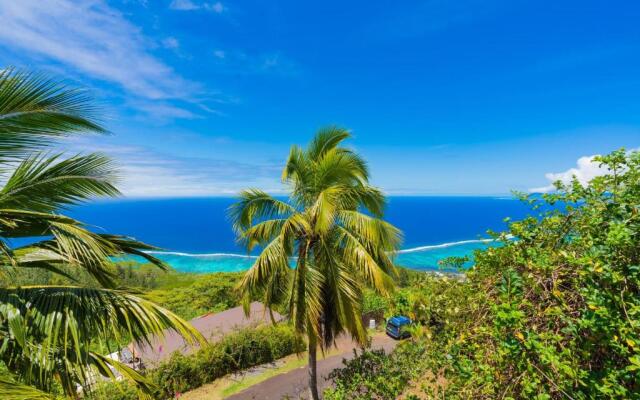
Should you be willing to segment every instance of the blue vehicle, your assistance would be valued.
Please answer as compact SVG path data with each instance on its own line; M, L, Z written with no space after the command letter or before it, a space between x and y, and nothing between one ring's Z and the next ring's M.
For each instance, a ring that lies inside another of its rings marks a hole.
M410 333L406 329L411 323L411 319L405 316L395 316L387 319L386 329L386 333L391 337L397 339L401 339L405 338L410 337Z

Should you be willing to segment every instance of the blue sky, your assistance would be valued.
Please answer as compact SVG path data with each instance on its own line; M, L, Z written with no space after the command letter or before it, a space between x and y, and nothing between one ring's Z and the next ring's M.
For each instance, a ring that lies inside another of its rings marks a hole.
M502 195L512 190L547 189L550 179L565 179L574 173L586 180L599 172L588 157L621 147L638 148L640 142L640 4L627 1L498 1L486 0L374 2L327 1L316 3L295 1L101 0L25 0L0 2L0 63L47 71L90 88L104 107L113 136L70 140L66 147L73 151L105 150L123 166L122 188L128 196L192 196L233 194L243 187L256 186L274 192L280 191L279 174L291 143L305 144L318 127L336 123L353 130L352 145L370 161L374 182L390 194L421 194Z

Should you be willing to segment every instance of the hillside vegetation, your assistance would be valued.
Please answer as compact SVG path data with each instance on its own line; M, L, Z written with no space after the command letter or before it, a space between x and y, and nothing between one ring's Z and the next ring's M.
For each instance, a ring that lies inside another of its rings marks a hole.
M522 196L532 207L531 217L510 223L509 230L495 235L502 245L475 253L475 266L465 273L464 281L424 277L415 282L403 305L421 324L414 329L414 339L391 355L367 352L334 373L336 388L326 393L326 399L393 399L403 395L412 399L582 399L603 398L640 399L640 154L618 151L598 159L607 175L595 178L587 187L575 181L568 185L558 184L558 192L542 196Z

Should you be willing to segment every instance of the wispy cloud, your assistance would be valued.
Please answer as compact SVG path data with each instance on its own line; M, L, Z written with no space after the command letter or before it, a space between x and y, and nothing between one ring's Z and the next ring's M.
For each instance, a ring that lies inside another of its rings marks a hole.
M89 76L118 84L127 91L141 97L152 99L188 98L196 89L197 85L179 76L172 68L149 52L150 42L135 25L131 23L119 12L100 0L62 0L52 1L30 0L0 2L0 44L15 49L48 57Z
M282 163L248 163L225 159L215 159L192 157L180 157L164 154L139 146L124 146L101 143L83 138L67 139L66 147L79 152L101 151L110 155L120 165L121 180L118 186L125 196L132 197L185 197L227 195L235 194L247 187L256 186L276 194L282 190L279 184L279 176Z
M175 119L191 119L202 118L202 116L191 111L185 108L178 107L167 102L160 101L154 100L156 101L135 101L128 103L138 112L139 116L150 117L151 120L157 123L163 124Z
M180 45L179 40L173 37L168 37L162 40L162 45L166 48L171 49L175 49L179 48Z
M220 14L224 12L227 8L220 2L208 2L192 0L174 0L169 4L170 9L182 11L186 11L203 10L209 11Z

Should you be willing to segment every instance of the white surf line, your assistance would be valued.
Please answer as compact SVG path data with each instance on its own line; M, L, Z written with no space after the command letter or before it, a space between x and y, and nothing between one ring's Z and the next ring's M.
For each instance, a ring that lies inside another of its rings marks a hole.
M417 252L450 247L467 244L478 243L489 243L494 242L497 240L488 238L489 239L479 239L458 241L445 243L434 245L429 245L406 249L399 250L395 252L396 254ZM145 253L163 255L171 255L187 257L230 257L252 259L258 258L258 256L233 253L191 253L168 251L147 251Z
M495 241L495 239L476 239L472 240L466 240L454 242L450 242L436 245L431 245L421 246L413 248L399 250L395 253L409 253L422 251L436 249L451 247L459 245L469 244L476 243L490 243Z
M245 255L233 253L186 253L182 252L162 251L146 251L146 253L151 254L168 255L172 255L188 257L225 257L248 258L256 258L259 256Z

